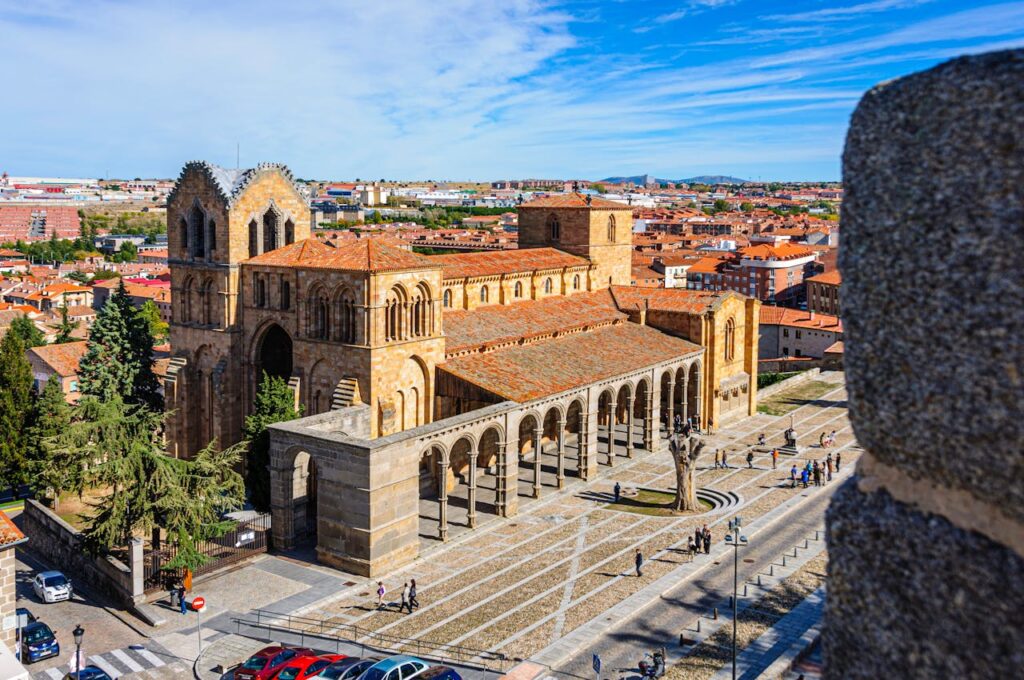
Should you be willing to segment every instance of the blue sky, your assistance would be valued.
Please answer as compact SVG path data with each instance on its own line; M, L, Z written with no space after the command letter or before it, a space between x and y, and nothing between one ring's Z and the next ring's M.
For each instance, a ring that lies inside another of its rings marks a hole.
M237 141L243 166L264 160L286 162L299 177L493 180L505 177L584 177L648 173L671 178L713 173L765 179L836 180L848 117L863 91L878 82L922 69L957 55L1024 45L1024 2L929 0L791 0L572 1L495 0L265 1L0 0L0 58L7 82L0 112L0 169L19 175L175 176L185 161L199 158L233 166Z

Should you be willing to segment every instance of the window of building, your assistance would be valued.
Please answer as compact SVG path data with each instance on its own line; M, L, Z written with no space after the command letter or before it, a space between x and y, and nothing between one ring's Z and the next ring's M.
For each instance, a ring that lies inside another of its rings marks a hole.
M607 227L607 238L610 243L614 243L616 240L616 223L614 215L609 215Z
M290 310L290 282L282 279L280 286L280 308L283 310Z
M802 337L802 331L798 329L798 330L795 331L795 335L796 339L801 339Z
M78 382L74 380L70 382L70 388L69 388L71 392L77 392L79 391Z
M186 253L189 252L188 223L184 217L180 221L180 231L181 247Z
M573 279L573 289L578 291L580 283L580 279L579 275L575 275Z
M278 230L279 228L277 215L273 209L268 209L264 215L263 220L263 252L268 252L277 248L278 238Z
M796 357L800 357L803 356L802 351L801 349L797 348L795 351L795 355Z
M267 299L266 296L266 284L264 279L260 276L256 276L255 287L255 303L257 307L265 307Z
M480 302L484 303L488 302L489 291L487 286L482 286L480 293Z
M405 289L397 285L389 292L385 307L385 339L389 341L406 339L408 331L408 320L406 316L408 305L408 299Z
M560 222L556 214L550 214L547 219L548 240L553 241L558 241L560 238Z
M549 295L552 291L552 281L550 278L546 278L544 284L544 293Z
M444 291L443 298L443 306L446 308L451 308L452 304L452 293L450 289Z
M735 355L735 320L731 318L726 321L725 336L725 356L726 360L733 360Z
M523 293L523 288L521 282L517 281L514 286L514 290L513 294L514 298L521 298Z
M783 337L789 337L789 329L787 328L783 328Z
M260 253L259 244L258 223L253 219L249 224L249 257L254 257Z
M190 214L190 230L192 234L192 257L205 257L205 234L206 228L205 219L205 215L202 210L198 205L194 205Z
M788 356L789 354L789 348L785 346L782 348L782 352L783 356Z
M285 245L293 243L295 239L294 234L294 223L290 220L285 221Z
M216 249L216 225L214 221L210 220L208 224L208 238L209 250L212 254Z

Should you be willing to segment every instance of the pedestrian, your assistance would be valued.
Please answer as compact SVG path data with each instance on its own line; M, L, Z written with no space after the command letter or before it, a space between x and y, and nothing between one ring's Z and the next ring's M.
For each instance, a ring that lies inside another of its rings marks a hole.
M695 544L693 536L688 536L688 543L687 550L691 557L696 554L697 550L696 544Z
M403 586L401 593L401 601L399 610L400 614L402 611L407 609L410 614L412 613L412 608L409 597L410 593L410 589L407 581Z
M684 437L689 438L692 432L692 427L688 418L687 421L683 424L683 428L682 430Z
M384 608L385 604L384 602L384 598L386 591L385 587L382 581L377 581L377 599L378 597L377 608L379 609Z
M621 492L621 484L617 481L613 488L614 499L614 503L619 503Z
M801 473L801 481L804 489L808 488L809 474L806 468L804 468Z
M712 417L709 416L708 420L707 421L707 429L708 435L714 435L714 426Z
M761 433L758 438L758 442L757 442L759 447L764 447L766 444L766 437L764 433Z
M829 447L834 446L836 438L836 431L832 430L829 435Z
M715 469L719 469L721 462L721 453L717 448L715 452L714 467Z
M635 554L635 565L636 573L637 577L642 577L643 556L640 549L638 547Z
M816 460L813 467L813 477L815 486L821 486L821 468Z
M778 468L777 467L778 455L778 450L773 448L772 453L772 466L773 470Z
M841 463L841 452L837 452L835 460L836 470L837 474L839 472Z
M184 615L187 613L186 590L183 583L178 586L178 596L181 614Z
M696 550L699 554L703 541L703 532L701 528L697 527L694 534L695 544Z
M710 554L711 540L711 533L709 529L705 523L703 530L703 535L704 551L706 554Z
M723 449L722 452L722 465L723 469L728 469L729 467L727 463L727 450Z
M417 587L415 579L411 579L410 586L409 594L410 612L412 608L418 608L419 604L417 598Z
M833 460L831 452L830 452L827 457L826 461L827 481L831 482L833 471Z
M791 484L791 488L795 488L797 483L797 478L798 470L796 465L794 464L791 469L790 474Z
M753 469L753 465L754 455L752 450L748 451L746 459L748 464L748 468Z
M682 431L682 418L680 413L676 413L674 417L674 421L673 423L674 427L674 431L678 433Z
M824 432L823 431L819 437L819 447L821 448L825 448L826 444L826 433Z

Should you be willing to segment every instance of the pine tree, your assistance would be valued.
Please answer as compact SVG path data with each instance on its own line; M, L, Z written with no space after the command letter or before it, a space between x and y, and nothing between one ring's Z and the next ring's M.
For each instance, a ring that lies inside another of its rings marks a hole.
M53 438L64 432L71 423L71 409L65 399L60 380L54 375L46 384L36 402L35 422L29 433L31 461L29 465L33 484L36 490L54 494L54 508L58 507L60 492L71 488L74 484L73 478L82 470L75 460L69 461L55 456L49 444Z
M68 314L68 309L66 304L60 307L60 323L49 327L58 332L54 340L54 344L62 344L78 340L72 335L81 323L77 321L70 321Z
M25 355L25 347L17 332L8 332L0 343L0 488L6 488L26 482L28 478L27 459L28 438L27 431L33 424L34 408L33 381L31 367Z
M269 450L270 442L267 427L272 424L298 418L301 413L295 407L294 393L280 377L270 376L264 372L256 396L252 414L245 419L243 430L243 436L249 443L246 468L246 485L250 493L250 499L256 509L263 511L269 510L270 504Z
M44 335L34 323L28 317L24 315L13 320L10 325L8 332L18 336L25 348L30 348L45 345L47 340Z

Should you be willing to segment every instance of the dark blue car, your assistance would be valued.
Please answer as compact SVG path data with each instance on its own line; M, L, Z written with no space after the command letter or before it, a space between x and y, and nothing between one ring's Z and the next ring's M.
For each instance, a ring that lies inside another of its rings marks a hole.
M414 680L463 680L457 671L447 666L433 666L415 676Z
M22 629L21 650L20 657L23 663L33 663L50 657L59 656L60 652L60 647L51 629L44 623L35 621Z
M80 675L76 676L75 672L69 672L64 676L64 680L112 680L108 674L98 667L93 665L82 667Z

